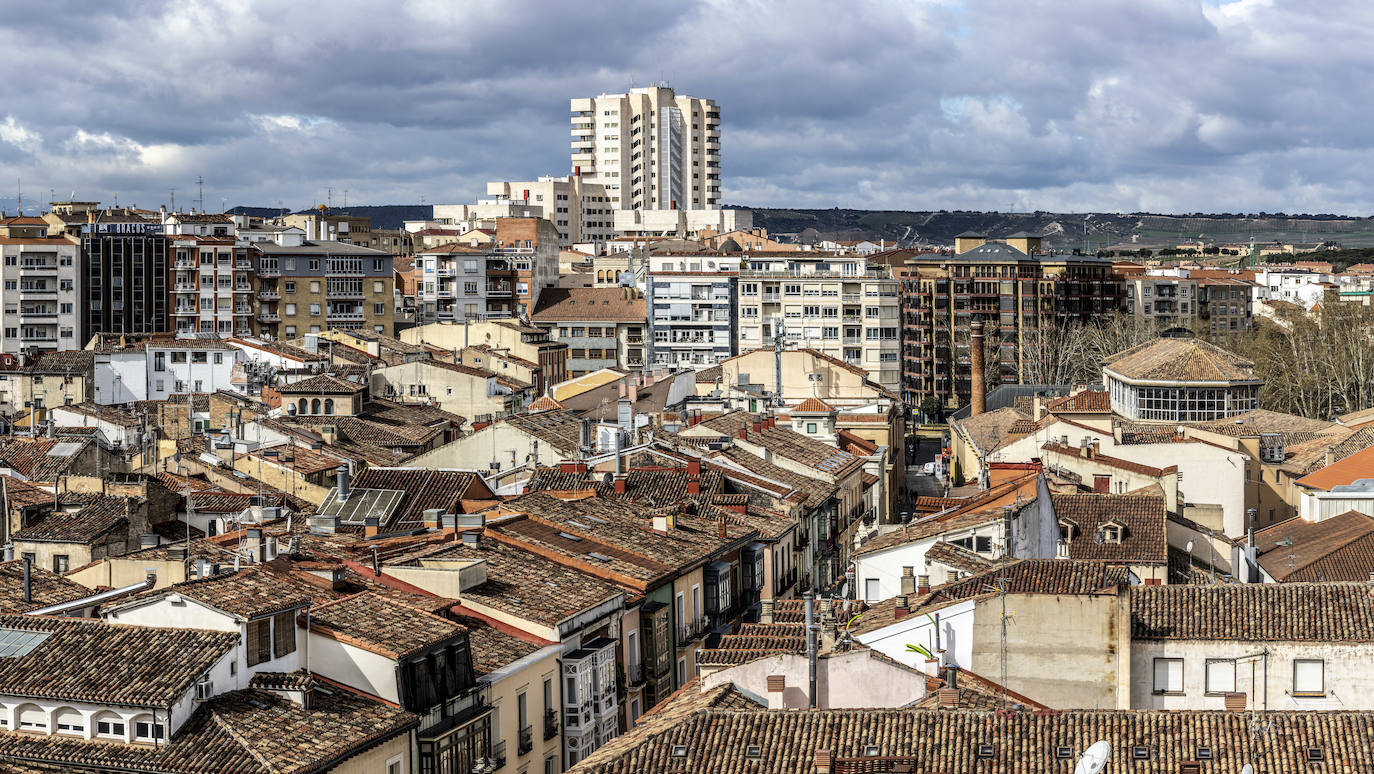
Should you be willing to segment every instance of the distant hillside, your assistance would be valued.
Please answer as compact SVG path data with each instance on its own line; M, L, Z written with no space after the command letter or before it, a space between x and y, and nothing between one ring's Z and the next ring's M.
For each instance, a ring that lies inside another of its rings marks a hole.
M1045 233L1048 245L1065 250L1083 247L1085 239L1094 251L1108 246L1134 242L1141 247L1170 245L1201 238L1209 242L1248 242L1252 237L1258 242L1309 242L1336 241L1347 247L1374 246L1374 218L1350 218L1327 215L1242 214L1178 215L1095 213L1008 213L965 211L940 211L936 212L752 208L755 224L775 235L794 235L833 239L883 239L903 244L952 244L955 235L972 230L995 236L1024 231Z
M432 218L433 205L376 205L374 206L351 206L347 208L335 208L326 210L332 214L344 214L370 217L373 229L386 230L401 229L404 220L418 220ZM278 208L246 206L237 206L227 212L235 214L246 214L259 217L275 217L281 214L282 210ZM308 212L304 210L297 213Z
M752 210L755 224L774 234L816 239L867 239L903 245L952 245L955 235L972 229L994 236L1026 231L1045 234L1048 246L1068 251L1085 246L1084 221L1087 225L1086 241L1093 251L1126 244L1144 247L1167 246L1200 238L1210 242L1248 242L1252 237L1258 242L1338 242L1345 247L1374 247L1374 218L1354 218L1326 215L1247 214L1181 215L1098 213L1009 213L966 211L921 211L753 208L741 205L726 206ZM432 218L431 205L381 205L335 208L329 212L369 216L375 229L399 229L403 221ZM277 208L239 206L230 211L268 217L280 214Z

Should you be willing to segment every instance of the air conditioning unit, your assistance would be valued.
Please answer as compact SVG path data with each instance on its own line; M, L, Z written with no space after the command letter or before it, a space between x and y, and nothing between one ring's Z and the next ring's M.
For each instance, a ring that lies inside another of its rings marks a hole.
M214 696L213 683L210 679L204 679L195 683L195 700L200 701L210 700Z

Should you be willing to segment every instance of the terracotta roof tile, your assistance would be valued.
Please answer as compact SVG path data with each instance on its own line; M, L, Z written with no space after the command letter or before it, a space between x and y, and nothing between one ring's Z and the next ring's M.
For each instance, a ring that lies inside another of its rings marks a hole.
M24 599L23 560L14 560L0 563L0 613L20 613L93 595L92 590L63 576L36 566L30 566L30 600Z
M163 709L181 698L185 691L238 642L238 634L185 628L174 629L108 624L90 619L0 615L0 628L47 634L29 653L0 659L0 691L7 695L109 704L153 706Z
M1138 586L1129 589L1133 638L1145 640L1162 639L1272 641L1374 642L1374 600L1368 583L1284 583L1280 584L1251 584Z
M90 543L105 535L127 526L130 509L133 501L129 498L97 495L90 496L73 493L65 495L60 499L64 509L46 511L37 519L16 532L13 538L23 541L75 543ZM80 506L74 510L65 509L73 505Z
M373 593L363 593L313 607L310 612L312 631L319 627L325 636L356 645L389 658L398 660L463 636L466 630L462 625Z
M1258 382L1251 361L1201 339L1191 338L1161 338L1109 356L1103 362L1104 368L1128 379L1150 382Z
M274 573L259 568L245 568L236 573L229 573L183 582L145 595L154 597L174 593L194 600L243 620L248 620L308 605L313 600L295 584L287 582Z
M1279 582L1367 581L1374 570L1374 517L1352 511L1315 522L1297 518L1290 519L1255 533L1254 537L1260 566Z
M1067 396L1050 401L1046 408L1052 413L1111 413L1110 394L1103 390L1084 390Z
M1101 560L1130 564L1162 564L1167 562L1167 546L1165 536L1166 511L1163 497L1123 494L1052 494L1051 499L1055 515L1060 522L1069 522L1074 527L1069 545L1069 558L1084 560ZM1099 530L1108 524L1120 527L1119 541L1098 540Z

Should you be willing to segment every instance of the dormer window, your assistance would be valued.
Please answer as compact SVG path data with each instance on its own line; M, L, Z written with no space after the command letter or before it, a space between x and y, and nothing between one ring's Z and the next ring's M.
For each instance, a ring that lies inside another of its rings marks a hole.
M1099 527L1098 536L1098 542L1105 543L1121 543L1125 533L1125 526L1117 522L1107 522Z

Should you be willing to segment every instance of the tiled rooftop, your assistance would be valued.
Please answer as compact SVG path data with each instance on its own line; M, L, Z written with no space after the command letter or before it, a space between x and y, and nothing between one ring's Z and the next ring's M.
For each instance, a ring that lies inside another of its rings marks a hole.
M14 539L25 541L75 543L90 543L105 535L128 525L128 517L133 500L122 497L70 493L62 496L63 510L47 510L36 520L15 532ZM78 510L69 511L64 508L70 504L80 505Z
M107 624L90 619L0 615L0 629L34 632L46 636L27 654L0 658L0 693L13 696L147 706L165 709L238 642L238 634L185 628L175 629Z
M372 467L364 470L353 479L352 489L375 489L401 491L405 493L388 520L383 520L382 527L389 531L415 529L423 526L423 511L438 508L449 514L465 512L461 502L463 498L489 498L491 493L476 474L464 471L437 470L414 468L394 468Z
M1249 762L1275 762L1268 772L1286 772L1319 765L1350 774L1374 770L1374 751L1365 741L1374 734L1374 712L1267 712L1260 715L1267 731L1256 733L1253 713L1095 710L1001 713L985 711L861 710L766 711L727 685L701 693L694 685L672 697L630 731L608 743L570 770L570 774L638 774L642 772L710 772L716 774L811 774L818 750L833 755L832 774L895 772L1001 772L1023 774L1070 771L1076 757L1097 740L1108 740L1112 751L1106 771L1177 772L1184 761L1196 761L1198 746L1211 747L1213 755L1203 771L1232 772ZM1329 764L1306 764L1307 749L1320 748ZM1149 761L1132 760L1134 746L1146 746ZM1072 758L1056 758L1059 746L1068 747ZM745 755L751 745L760 748L756 759ZM979 756L983 746L991 747L988 759ZM877 756L865 756L869 746L877 747Z
M1112 355L1104 360L1104 368L1129 379L1150 382L1248 383L1259 381L1251 361L1201 339L1191 338L1161 338Z
M1374 570L1374 517L1353 511L1316 522L1293 518L1255 533L1254 537L1260 566L1275 579L1284 582L1367 581Z
M312 630L321 629L323 634L393 659L399 660L462 635L466 631L462 625L373 593L363 593L313 607L310 612Z
M1183 585L1139 586L1129 589L1133 639L1243 640L1252 641L1374 642L1374 596L1369 583L1283 583L1279 584L1227 584L1211 586Z
M308 605L312 598L294 584L286 582L274 573L259 568L246 568L239 571L183 582L158 591L150 592L150 596L160 596L170 593L175 593L242 619L251 619Z
M1123 494L1052 494L1051 498L1055 515L1061 524L1067 523L1073 526L1072 538L1069 542L1069 555L1071 559L1100 560L1131 564L1162 564L1167 562L1167 546L1165 536L1166 511L1163 497ZM1120 538L1116 541L1099 539L1099 530L1108 524L1120 528Z
M65 474L73 461L92 443L88 440L16 437L0 437L0 467L8 467L20 473L32 481L50 482L56 480L58 475Z
M91 589L55 573L37 566L30 566L30 600L24 600L23 560L0 562L0 614L20 613L89 596L94 593Z
M200 774L297 774L329 770L379 742L410 730L419 722L415 715L336 686L317 684L309 710L270 690L248 689L223 694L201 705L177 734L161 746L127 745L58 736L40 736L8 731L0 732L0 758L42 762L58 770L106 770Z

